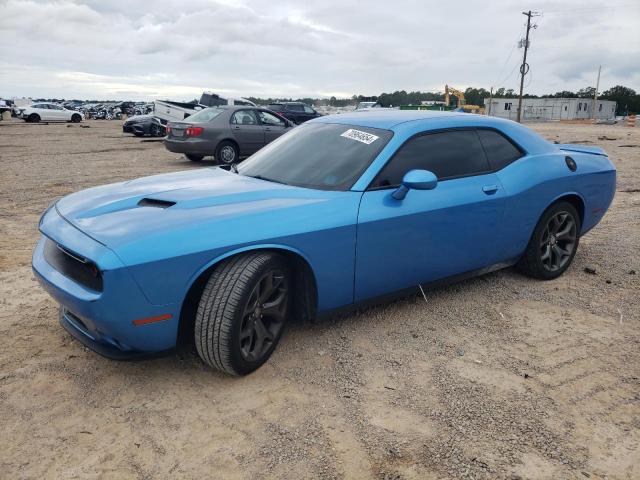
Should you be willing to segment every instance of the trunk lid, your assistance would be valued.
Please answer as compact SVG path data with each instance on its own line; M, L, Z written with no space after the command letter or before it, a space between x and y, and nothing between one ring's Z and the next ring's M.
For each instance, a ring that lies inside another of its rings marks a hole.
M594 146L590 146L577 144L557 144L557 147L561 150L570 152L574 152L591 154L596 155L607 156L606 152L602 148Z

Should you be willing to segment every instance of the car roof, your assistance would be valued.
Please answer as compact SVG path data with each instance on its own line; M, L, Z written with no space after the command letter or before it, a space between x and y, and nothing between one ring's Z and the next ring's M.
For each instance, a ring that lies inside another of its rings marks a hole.
M410 135L425 131L455 128L491 128L499 130L519 145L522 149L531 154L545 153L554 149L553 144L529 128L521 124L510 120L478 114L459 112L435 111L400 110L380 108L376 109L354 111L349 113L329 115L316 118L305 123L330 123L391 130L397 133L401 132L405 135Z
M269 105L307 105L303 102L291 101L280 101L276 102L269 102Z
M420 120L439 119L444 119L470 114L466 114L455 112L433 111L405 110L389 109L379 108L381 109L356 111L346 113L323 116L313 120L313 122L350 124L374 128L390 129L402 123Z

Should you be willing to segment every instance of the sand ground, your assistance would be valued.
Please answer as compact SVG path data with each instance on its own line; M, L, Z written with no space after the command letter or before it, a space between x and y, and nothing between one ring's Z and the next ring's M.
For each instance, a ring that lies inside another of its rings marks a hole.
M162 143L145 141L120 133L120 122L88 121L82 125L27 124L13 120L0 125L0 478L143 478L369 478L394 479L489 478L640 478L640 127L540 124L531 126L551 140L604 146L619 170L616 200L600 225L582 239L574 264L562 278L549 282L532 281L510 269L427 293L427 302L419 296L315 325L292 324L272 359L260 370L245 378L231 378L208 369L190 352L138 363L119 363L99 357L70 338L57 322L57 306L34 281L29 264L40 214L54 199L82 188L152 174L200 167L164 150ZM596 275L584 272L585 266L596 270Z

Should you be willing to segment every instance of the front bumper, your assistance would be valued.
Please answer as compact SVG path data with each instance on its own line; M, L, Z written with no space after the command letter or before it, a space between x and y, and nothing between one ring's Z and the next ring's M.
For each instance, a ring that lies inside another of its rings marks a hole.
M54 206L46 212L40 226L43 235L34 250L32 264L34 274L44 288L61 306L60 322L72 335L86 346L106 357L122 359L162 353L175 347L177 338L179 307L173 304L163 305L154 305L145 296L132 276L113 251L79 231L58 214ZM98 265L103 275L103 288L101 292L94 291L64 275L47 262L44 252L46 238L85 258L90 259ZM172 317L163 321L136 326L133 321L168 314Z
M167 350L154 352L148 352L128 350L129 351L122 350L111 344L98 341L85 329L81 320L61 305L59 313L59 322L66 331L78 341L86 347L104 357L115 360L134 360L152 358L168 354L174 350L173 348Z

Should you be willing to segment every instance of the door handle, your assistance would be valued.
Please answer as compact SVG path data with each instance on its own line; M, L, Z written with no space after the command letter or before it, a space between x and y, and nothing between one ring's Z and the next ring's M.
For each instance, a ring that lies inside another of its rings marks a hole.
M499 187L497 186L499 185L487 185L482 187L483 192L488 195L492 195L496 193Z
M240 130L240 127L239 126L235 126L234 129L236 130Z
M265 131L271 131L271 128L267 127L265 127Z

